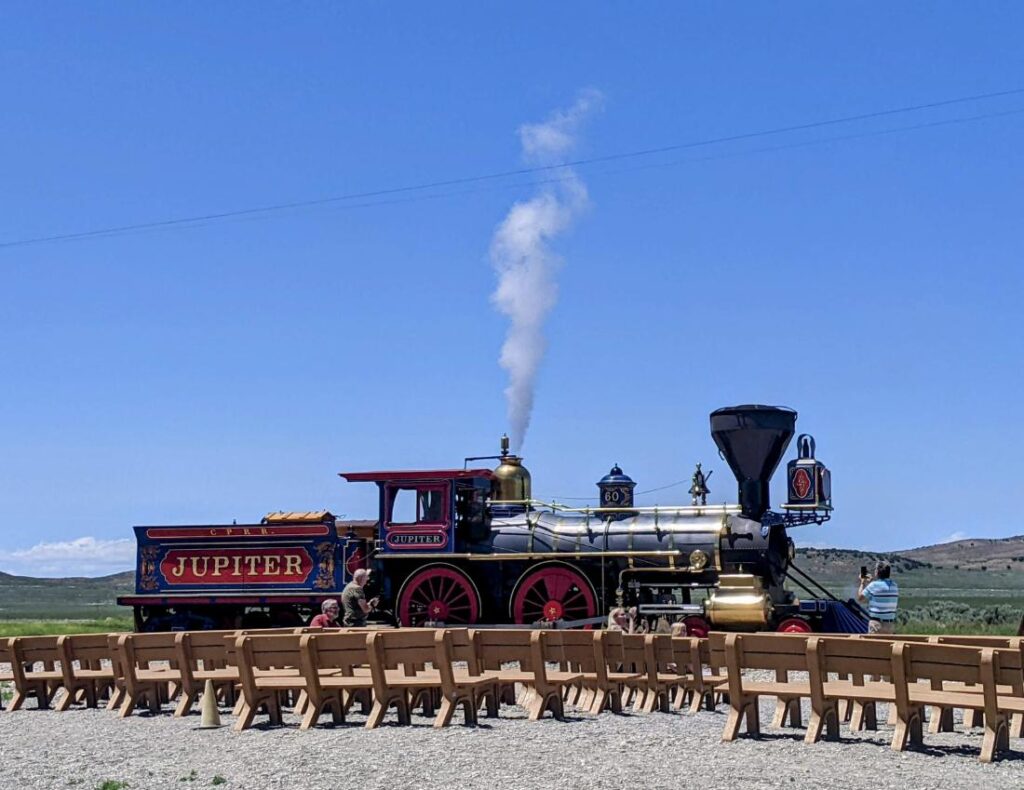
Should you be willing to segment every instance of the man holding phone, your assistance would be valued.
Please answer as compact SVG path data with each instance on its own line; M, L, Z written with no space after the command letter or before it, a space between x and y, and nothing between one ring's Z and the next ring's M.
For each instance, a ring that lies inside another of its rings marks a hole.
M862 566L857 599L868 604L869 624L868 633L893 634L897 612L899 591L898 585L890 579L891 568L888 562L879 561L876 566L873 580L868 578L866 567Z

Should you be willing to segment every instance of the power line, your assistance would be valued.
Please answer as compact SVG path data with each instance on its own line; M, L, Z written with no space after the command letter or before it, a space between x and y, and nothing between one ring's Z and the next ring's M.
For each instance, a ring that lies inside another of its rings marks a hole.
M581 167L775 135L808 130L971 102L1024 94L1024 87L1010 90L958 97L939 101L888 109L824 120L650 148L567 161L562 163L524 168L480 175L439 180L417 184L297 201L149 222L128 224L78 232L40 236L0 243L0 249L52 242L76 240L113 235L135 231L165 228L332 204L477 183L519 176L555 171L570 167ZM943 120L923 126L942 125ZM977 120L995 114L962 120Z

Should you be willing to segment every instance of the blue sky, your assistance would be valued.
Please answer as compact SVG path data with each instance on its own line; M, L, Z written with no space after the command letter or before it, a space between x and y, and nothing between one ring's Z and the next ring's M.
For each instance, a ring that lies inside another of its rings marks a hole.
M711 500L735 499L735 487L708 434L707 414L718 406L749 402L791 405L834 473L833 522L796 533L803 542L890 550L937 542L951 535L1004 536L1024 532L1012 504L1019 481L1021 361L1023 113L877 136L896 127L1024 109L1022 95L577 169L590 205L551 246L563 260L524 453L539 496L584 498L615 461L647 490L688 478L696 460L714 470ZM0 242L474 176L523 167L517 129L547 119L589 89L603 94L603 108L580 127L572 157L588 158L1024 87L1023 8L1015 3L771 4L654 3L637 12L622 5L520 3L514 4L27 4L7 5L0 26ZM508 322L492 308L491 237L512 206L541 190L526 175L359 207L342 204L86 240L0 248L3 309L0 313L0 570L28 573L102 572L131 567L131 525L256 520L268 510L327 508L354 518L374 515L374 487L341 482L338 470L459 466L463 456L494 452L507 423L499 354ZM684 499L683 485L644 497L647 505Z

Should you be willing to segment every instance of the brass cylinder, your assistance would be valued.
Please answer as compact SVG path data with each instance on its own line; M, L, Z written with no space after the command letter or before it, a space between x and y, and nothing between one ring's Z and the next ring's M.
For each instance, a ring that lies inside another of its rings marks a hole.
M767 625L771 609L770 597L763 588L760 578L749 574L723 574L720 578L719 588L715 590L705 605L705 613L709 621L716 626L749 627L762 627Z
M531 499L531 476L529 472L523 465L520 457L512 455L502 457L501 462L494 472L495 477L492 483L492 498L497 501L514 502L524 502Z

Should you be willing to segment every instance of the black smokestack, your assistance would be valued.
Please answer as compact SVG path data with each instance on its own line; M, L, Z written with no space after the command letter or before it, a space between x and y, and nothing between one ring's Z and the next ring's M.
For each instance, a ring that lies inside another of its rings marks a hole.
M789 408L758 405L744 405L718 409L710 414L711 435L739 482L739 502L744 517L759 520L770 507L769 482L793 435L797 413Z

